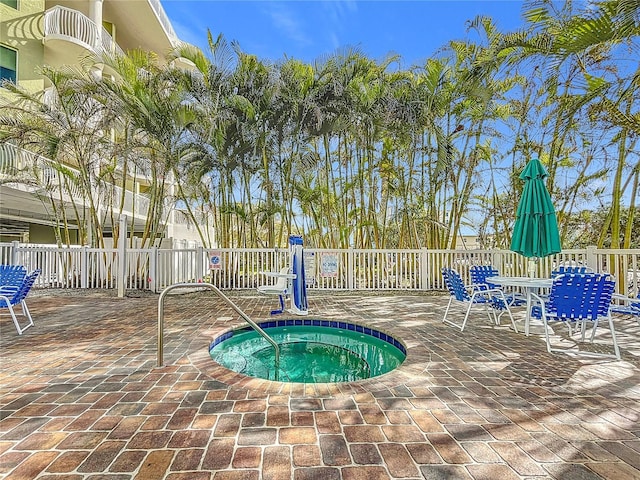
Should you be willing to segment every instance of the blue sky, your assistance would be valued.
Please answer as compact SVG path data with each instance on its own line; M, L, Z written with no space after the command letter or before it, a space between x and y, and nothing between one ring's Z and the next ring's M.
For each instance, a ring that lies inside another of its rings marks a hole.
M221 32L228 41L237 41L244 52L257 55L260 59L276 61L286 56L311 62L340 48L355 47L370 58L379 60L390 54L400 54L402 69L422 63L450 40L464 39L467 35L466 22L480 14L492 17L501 32L513 30L523 25L521 14L523 2L516 0L446 0L378 1L354 0L330 1L296 0L281 1L179 0L162 0L162 4L179 37L208 51L206 33L209 28L215 37Z

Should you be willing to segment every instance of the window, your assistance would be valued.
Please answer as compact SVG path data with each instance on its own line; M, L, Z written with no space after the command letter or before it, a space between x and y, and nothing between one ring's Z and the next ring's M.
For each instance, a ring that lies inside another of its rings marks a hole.
M0 45L0 81L9 80L16 83L17 77L17 51L4 46Z
M18 0L0 0L0 3L4 4L15 9L18 9Z

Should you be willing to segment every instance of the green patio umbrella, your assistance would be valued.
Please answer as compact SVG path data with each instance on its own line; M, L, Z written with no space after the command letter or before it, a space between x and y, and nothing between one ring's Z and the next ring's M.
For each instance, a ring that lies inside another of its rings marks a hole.
M555 211L550 195L546 187L545 179L548 175L547 171L538 159L534 158L530 160L520 175L525 182L521 198L517 210L511 245L511 250L529 258L535 259L561 252L561 247Z

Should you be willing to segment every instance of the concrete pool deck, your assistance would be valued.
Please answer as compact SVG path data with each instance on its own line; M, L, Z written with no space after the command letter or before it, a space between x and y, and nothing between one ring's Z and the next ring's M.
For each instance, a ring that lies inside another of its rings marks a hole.
M507 326L492 327L481 309L471 317L464 334L441 322L448 297L429 293L309 292L309 318L338 319L369 324L392 333L408 347L408 358L398 370L376 378L348 384L290 384L251 379L217 366L208 357L208 343L220 332L243 324L237 315L211 292L168 295L165 304L164 367L157 367L157 295L133 293L122 300L105 291L36 292L28 302L36 324L19 337L9 317L0 316L0 406L0 479L35 479L306 480L451 479L640 479L640 326L632 317L614 317L623 360L619 361L546 353L543 337L517 334ZM266 320L278 299L249 292L229 292L230 298L254 320ZM600 327L598 338L608 329Z

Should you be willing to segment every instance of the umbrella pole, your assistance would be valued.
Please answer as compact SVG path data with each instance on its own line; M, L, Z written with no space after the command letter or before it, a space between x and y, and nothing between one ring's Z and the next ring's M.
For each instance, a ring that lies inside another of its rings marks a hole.
M528 261L528 273L529 277L533 278L536 277L537 263L537 258L530 258Z

